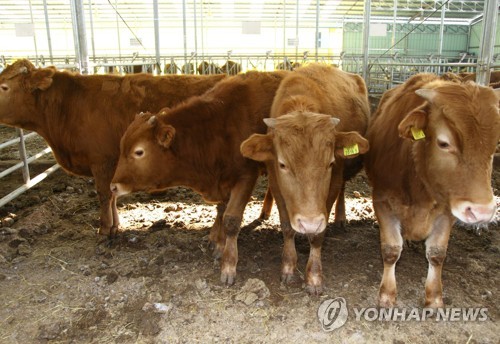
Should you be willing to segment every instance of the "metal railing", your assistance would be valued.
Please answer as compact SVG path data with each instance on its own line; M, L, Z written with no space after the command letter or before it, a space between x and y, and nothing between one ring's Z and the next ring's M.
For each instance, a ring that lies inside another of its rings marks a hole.
M48 147L37 153L29 157L28 156L26 150L25 140L39 136L34 132L24 135L23 130L18 128L16 129L17 137L1 144L0 145L0 150L16 144L18 144L20 158L20 162L0 172L0 179L20 169L22 170L23 179L24 183L14 190L0 199L0 208L43 180L55 171L61 166L55 164L41 173L32 178L30 175L29 164L52 151L50 147Z
M237 63L242 72L252 70L271 71L277 69L288 69L311 62L318 62L337 66L344 71L359 74L363 74L363 62L362 55L351 55L343 53L339 55L309 56L307 51L302 53L299 57L273 54L269 51L264 54L246 55L234 55L229 50L227 55L220 55L200 56L194 53L189 56L170 56L161 58L162 65L158 67L155 56L133 56L129 58L109 56L96 58L90 63L92 73L120 73L147 72L158 74L206 74L203 70L199 72L198 68L204 61L221 67L230 61ZM392 56L370 57L366 82L370 95L379 96L387 90L405 81L414 74L425 72L440 74L451 71L456 72L475 72L477 65L477 57L463 54L455 58L450 58L432 55L424 56L408 56L393 54ZM18 143L21 162L0 173L1 178L21 168L23 172L24 184L0 200L0 207L4 205L42 180L60 167L56 164L31 180L29 174L29 164L43 155L48 154L51 150L47 148L31 157L27 158L24 140L37 135L33 133L24 136L22 130L18 129L18 138L0 144L0 149ZM78 64L75 60L66 57L57 60L56 67L60 69L65 68L78 70ZM491 67L495 69L500 69L500 64L497 60L497 54ZM0 70L5 66L6 58L0 55ZM40 65L48 65L43 58L38 61ZM232 75L231 69L225 72Z

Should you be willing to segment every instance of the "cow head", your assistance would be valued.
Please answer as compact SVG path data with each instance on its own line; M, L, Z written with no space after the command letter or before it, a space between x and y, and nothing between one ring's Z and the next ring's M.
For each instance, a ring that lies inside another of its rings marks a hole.
M399 125L400 136L414 141L413 153L417 172L437 200L448 205L453 215L461 221L470 224L486 223L492 220L497 210L491 185L492 162L494 153L500 137L500 122L499 107L500 91L477 85L473 83L457 84L450 83L436 88L422 89L415 92L427 102L409 113Z
M271 118L264 120L270 129L266 135L255 134L241 144L241 151L243 156L258 161L266 162L268 169L272 170L281 194L285 202L292 227L296 232L313 234L322 232L326 227L329 215L326 208L332 174L335 169L342 169L342 159L354 157L368 151L368 141L355 132L339 132L334 129L340 121L327 115L301 111L297 111L275 118ZM344 148L353 146L358 144L358 151L348 155Z
M169 173L171 172L170 166L175 166L176 155L173 151L172 146L175 140L176 129L172 126L161 122L161 117L165 115L166 111L164 108L158 115L153 115L149 113L139 113L127 129L121 140L119 162L112 181L111 188L112 192L119 196L136 191L153 191L163 189L169 186L167 181L171 180Z
M35 97L34 93L38 90L45 90L50 87L55 70L53 67L43 68L36 68L27 60L19 60L8 66L0 75L0 123L13 126L21 126L27 119L23 118L24 114L31 117L35 111Z

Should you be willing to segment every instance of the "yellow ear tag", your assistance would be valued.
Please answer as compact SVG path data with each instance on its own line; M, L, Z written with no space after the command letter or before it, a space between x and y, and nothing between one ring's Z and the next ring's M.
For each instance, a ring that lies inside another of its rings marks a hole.
M424 133L421 129L413 127L411 127L411 132L415 140L419 140L425 138L425 134Z
M359 154L359 149L358 144L353 144L355 145L348 146L343 148L344 156L347 156Z

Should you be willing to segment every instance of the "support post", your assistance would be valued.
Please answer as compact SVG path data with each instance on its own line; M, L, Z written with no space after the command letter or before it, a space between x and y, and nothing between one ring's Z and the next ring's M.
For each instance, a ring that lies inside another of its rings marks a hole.
M159 17L158 0L153 0L154 18L154 23L155 45L155 49L156 65L158 74L161 74L161 69L160 48L159 27Z
M86 36L84 14L82 0L71 0L71 6L73 21L72 19L74 42L75 40L75 51L78 61L80 68L80 72L83 74L88 74L89 57L88 56Z
M495 41L498 12L498 0L485 0L485 4L483 18L483 24L481 40L476 73L476 82L481 85L488 85L490 80L490 66L492 61Z
M371 1L364 1L365 8L364 6L364 20L363 43L363 65L362 76L368 86L368 81L369 75L368 71L369 59L369 40L370 28L371 6Z
M53 64L53 53L52 49L51 36L49 22L47 6L47 1L45 0L43 0L44 9L45 23L47 35L47 40L49 52L49 55L50 63Z

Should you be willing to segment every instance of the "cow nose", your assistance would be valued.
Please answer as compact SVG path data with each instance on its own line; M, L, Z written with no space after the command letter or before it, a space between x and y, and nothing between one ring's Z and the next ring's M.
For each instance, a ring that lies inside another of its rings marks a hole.
M296 221L298 225L299 232L305 234L316 234L320 232L325 229L326 225L325 217L322 213L321 215L309 217L303 216L300 215L296 217Z
M118 188L117 184L113 183L110 184L110 189L112 193L116 194L118 192Z
M487 223L492 221L495 215L496 211L496 204L494 200L487 204L478 204L466 201L462 202L455 207L452 211L453 215L462 221L468 224L474 224Z

